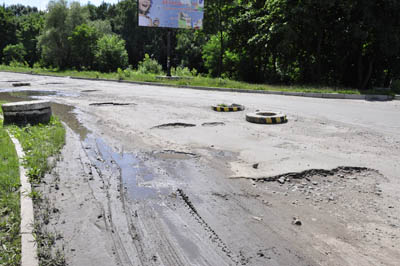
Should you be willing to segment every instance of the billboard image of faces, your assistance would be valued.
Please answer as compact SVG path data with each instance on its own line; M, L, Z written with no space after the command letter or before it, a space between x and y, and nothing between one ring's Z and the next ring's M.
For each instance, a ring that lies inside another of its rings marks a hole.
M202 29L203 25L204 0L138 0L138 26L157 27L177 28L198 29Z

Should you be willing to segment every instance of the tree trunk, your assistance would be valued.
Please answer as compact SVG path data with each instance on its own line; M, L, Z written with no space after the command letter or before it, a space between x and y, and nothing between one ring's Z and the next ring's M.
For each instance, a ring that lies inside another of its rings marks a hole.
M315 67L313 71L313 82L315 82L319 83L321 79L321 49L323 37L323 34L319 32L318 37L316 53L316 58Z
M386 88L390 87L391 83L392 77L391 69L389 68L385 76L385 78L383 86Z
M361 83L362 87L359 89L361 90L365 90L370 80L373 68L374 59L371 59L368 64L368 68L363 80L362 85Z
M361 50L358 57L357 68L357 87L358 89L362 89L363 72L363 62L362 53Z

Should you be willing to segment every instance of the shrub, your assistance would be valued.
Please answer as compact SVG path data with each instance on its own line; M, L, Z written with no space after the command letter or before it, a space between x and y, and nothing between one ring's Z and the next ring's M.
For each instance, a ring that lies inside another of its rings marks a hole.
M13 61L21 63L25 63L24 57L25 57L27 53L26 52L24 46L20 43L13 45L7 45L3 50L3 56L4 54L3 60L6 64L10 64Z
M391 85L391 89L396 93L400 93L400 79L396 79L392 81Z
M191 76L194 74L192 73L197 73L197 71L191 72L189 68L187 67L183 67L177 66L179 67L173 68L171 70L172 75L177 76Z
M144 74L159 74L163 73L162 68L162 67L155 59L151 59L149 55L145 53L145 57L142 62L141 60L138 65L138 72Z
M98 70L105 72L111 72L115 71L119 68L124 68L128 66L128 56L127 52L125 48L125 41L120 38L119 36L115 35L105 35L97 41L97 47L95 55L96 63Z

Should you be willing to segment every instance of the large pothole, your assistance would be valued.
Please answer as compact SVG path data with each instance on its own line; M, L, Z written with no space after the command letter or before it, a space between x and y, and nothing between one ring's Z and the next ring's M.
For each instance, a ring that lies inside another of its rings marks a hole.
M188 123L174 122L176 123L169 123L158 125L151 128L154 129L165 129L182 128L190 127L194 127L197 125Z

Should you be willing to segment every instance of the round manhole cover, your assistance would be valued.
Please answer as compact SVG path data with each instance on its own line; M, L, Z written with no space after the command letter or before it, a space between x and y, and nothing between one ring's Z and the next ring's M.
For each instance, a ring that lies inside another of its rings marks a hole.
M246 115L246 119L248 122L262 124L275 124L286 123L287 119L286 115L283 114L278 112L268 111L261 111L254 113L250 113Z
M212 108L212 110L220 112L231 112L242 111L246 108L242 105L236 104L229 104L231 105L223 104L217 104L219 105L214 105L210 108Z

